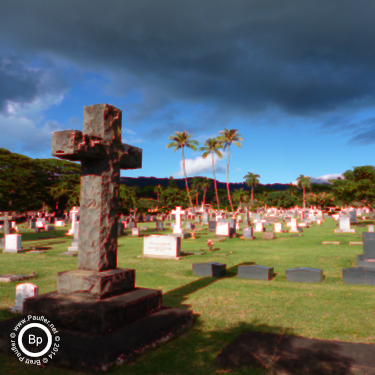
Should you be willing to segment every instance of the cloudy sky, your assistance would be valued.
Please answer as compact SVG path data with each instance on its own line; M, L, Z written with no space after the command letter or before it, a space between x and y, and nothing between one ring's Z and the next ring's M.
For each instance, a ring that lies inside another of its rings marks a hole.
M181 152L164 148L174 131L189 131L202 146L206 139L214 137L224 128L237 129L244 139L241 149L231 145L230 182L241 182L248 172L259 174L261 183L291 183L301 174L320 180L335 177L355 166L373 165L375 137L375 33L374 22L375 2L371 0L284 0L188 0L139 0L135 1L117 0L66 0L62 1L12 0L2 5L0 15L0 147L35 158L50 158L52 132L69 129L82 130L83 106L108 102L123 111L123 142L143 148L143 169L121 172L121 176L181 177L182 173ZM185 151L188 176L212 176L211 158L201 159L202 152ZM222 160L217 160L217 179L225 182L226 152Z

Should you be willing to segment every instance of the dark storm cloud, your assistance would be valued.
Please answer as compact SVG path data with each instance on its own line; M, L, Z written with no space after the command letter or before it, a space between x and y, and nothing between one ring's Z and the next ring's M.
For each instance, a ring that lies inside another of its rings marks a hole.
M20 102L29 102L33 100L37 94L37 85L39 84L41 76L40 72L36 72L29 69L20 61L13 56L12 57L0 59L0 112L6 110L6 100Z
M375 89L375 60L373 16L375 9L375 2L368 0L349 1L345 0L284 1L276 0L249 1L245 0L135 1L66 0L61 2L38 0L14 0L3 4L0 15L0 40L8 46L34 54L48 53L56 58L62 57L89 70L121 72L137 77L135 81L156 90L160 89L171 100L205 101L216 104L219 109L224 105L242 114L275 106L290 114L306 115L325 112L373 98ZM27 83L38 78L29 75L23 88L22 81L15 81L11 88L0 88L0 98L20 95L25 101L33 95L33 85ZM143 110L154 111L152 106ZM133 114L136 121L141 115ZM163 106L168 101L157 104Z

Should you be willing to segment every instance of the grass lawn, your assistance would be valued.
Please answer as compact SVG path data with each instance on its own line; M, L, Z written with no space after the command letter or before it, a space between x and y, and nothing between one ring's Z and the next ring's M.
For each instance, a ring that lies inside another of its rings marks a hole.
M314 225L303 229L302 237L291 237L289 233L276 234L276 240L261 240L261 233L255 233L256 240L243 242L239 237L218 243L211 231L197 232L197 238L182 240L181 251L197 251L201 248L207 249L206 242L210 237L225 256L210 252L200 255L187 256L179 261L136 257L142 254L143 239L129 236L129 229L118 241L118 267L136 269L136 286L163 290L163 306L192 310L194 314L194 325L180 337L147 353L133 363L119 367L112 367L107 373L136 375L155 374L171 374L191 375L224 373L235 374L263 374L257 370L246 368L235 370L221 370L215 366L214 359L221 349L233 341L240 333L251 330L302 336L312 338L368 343L375 343L375 307L374 286L346 285L342 283L342 268L356 267L356 256L362 252L362 246L351 246L348 241L362 241L362 234L367 228L357 227L355 234L335 234L336 222L329 217L322 225ZM74 239L63 234L70 228L66 226L44 234L31 232L22 234L22 247L43 246L52 248L43 254L0 254L0 274L26 274L36 272L36 277L29 281L39 286L39 295L56 290L56 273L77 268L77 258L60 256ZM78 374L78 372L50 367L44 369L20 363L16 357L0 355L0 374ZM323 268L325 277L324 282L316 284L286 283L285 270L296 267ZM273 267L276 275L272 281L256 281L237 278L237 266L252 263ZM192 275L192 264L207 261L227 263L227 276L223 278L204 278ZM14 305L16 282L0 285L0 321L15 316L6 310ZM322 245L322 241L336 241L341 241L341 245ZM157 227L154 222L138 224L138 226ZM38 236L56 236L56 238L33 240ZM160 234L149 230L141 235ZM171 229L165 229L163 234L171 233ZM361 221L357 224L374 224Z

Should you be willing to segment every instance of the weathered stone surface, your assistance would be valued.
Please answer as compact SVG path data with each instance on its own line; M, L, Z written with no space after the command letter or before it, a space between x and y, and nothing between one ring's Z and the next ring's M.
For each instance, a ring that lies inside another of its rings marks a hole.
M99 272L82 270L76 270L60 272L57 275L57 291L64 294L81 292L90 294L96 298L101 299L129 291L135 287L135 269L117 269Z
M246 266L239 266L238 269L238 278L241 278L265 280L269 281L273 276L274 272L274 267L269 267L258 265L250 265Z
M321 269L305 268L292 268L294 269L289 269L285 271L286 275L286 280L289 282L309 282L307 283L322 282L324 279L323 274L323 270Z
M226 275L226 264L217 263L213 262L210 262L206 263L197 263L193 264L193 274L206 277L206 276L211 277L222 277Z
M118 195L120 168L132 169L141 168L142 164L142 150L122 143L121 138L121 127L122 111L112 106L105 104L84 106L83 127L83 132L75 130L69 130L52 133L52 143L51 154L62 159L74 161L81 161L81 183L79 252L78 259L78 269L99 271L117 268L117 227Z
M359 254L358 256L357 254L357 267L365 267L375 269L375 262L373 261L364 261L363 256L363 254Z
M275 239L275 233L273 232L263 232L262 235L262 239L268 240L272 240Z
M367 267L345 268L342 270L343 276L343 281L345 284L360 285L375 285L375 268L370 268L366 266Z
M54 292L44 294L24 301L24 314L38 315L42 315L53 322L58 327L83 332L104 335L151 314L161 309L162 291L158 290L139 288L135 288L133 291L123 294L102 300L94 299L90 296L70 294L65 295Z

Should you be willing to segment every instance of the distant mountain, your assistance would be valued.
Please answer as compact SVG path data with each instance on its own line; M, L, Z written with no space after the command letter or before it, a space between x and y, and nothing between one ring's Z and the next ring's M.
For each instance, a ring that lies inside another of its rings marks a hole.
M127 177L120 177L120 183L129 186L139 186L141 189L146 186L155 186L160 185L164 187L168 186L169 178L142 177L135 178ZM258 187L263 187L272 190L282 191L286 190L289 186L289 184L258 184ZM234 191L242 188L247 191L251 191L251 188L247 186L245 182L240 183L229 183L230 190ZM174 179L174 181L180 189L185 189L185 181L182 177L182 179ZM219 189L226 189L226 183L217 181L217 185ZM192 177L188 178L189 188L191 185ZM212 181L212 189L214 188L213 179L209 179Z

